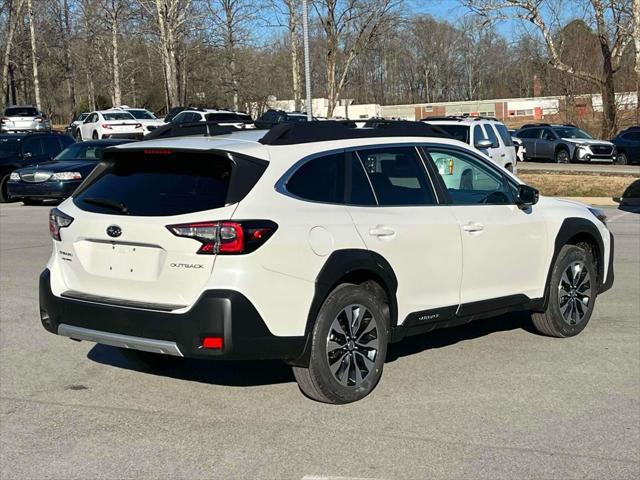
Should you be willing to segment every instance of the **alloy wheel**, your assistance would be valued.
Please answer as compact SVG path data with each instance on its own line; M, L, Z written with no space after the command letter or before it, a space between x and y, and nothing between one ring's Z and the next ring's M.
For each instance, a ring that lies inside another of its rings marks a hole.
M340 384L347 387L357 387L365 380L374 368L379 348L378 330L376 321L372 314L365 306L358 304L352 304L341 310L332 322L327 338L326 347L327 359L331 373Z
M573 326L582 322L586 315L589 308L592 295L591 289L592 287L590 274L583 261L574 261L564 271L560 281L558 300L563 320L569 325Z

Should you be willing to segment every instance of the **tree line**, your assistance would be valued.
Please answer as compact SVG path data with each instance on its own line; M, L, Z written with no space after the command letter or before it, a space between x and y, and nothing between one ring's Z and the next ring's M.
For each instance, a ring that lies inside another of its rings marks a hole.
M302 0L3 0L0 5L2 98L5 104L32 103L61 122L78 112L124 104L162 111L178 105L220 106L240 110L263 110L272 98L294 99L299 109L303 108ZM612 131L616 126L615 91L638 91L640 74L640 0L458 0L465 14L450 22L419 13L416 3L403 0L309 0L311 84L314 96L329 98L328 117L342 98L360 103L396 104L532 96L534 75L540 80L543 95L602 94L604 107L603 130ZM519 31L507 38L499 33L498 22L508 19Z

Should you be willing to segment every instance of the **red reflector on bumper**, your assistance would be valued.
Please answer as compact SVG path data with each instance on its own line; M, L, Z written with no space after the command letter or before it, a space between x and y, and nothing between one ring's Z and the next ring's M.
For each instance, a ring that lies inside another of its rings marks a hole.
M223 345L223 338L221 337L205 337L203 340L202 345L204 348L213 349L222 349Z

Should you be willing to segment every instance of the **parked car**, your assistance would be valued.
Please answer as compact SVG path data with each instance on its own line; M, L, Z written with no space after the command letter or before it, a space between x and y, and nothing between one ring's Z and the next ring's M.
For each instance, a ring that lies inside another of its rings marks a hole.
M83 122L88 116L91 112L83 112L76 116L65 129L65 133L75 138L77 137L77 129L79 125L83 123Z
M516 156L519 162L525 161L526 153L526 149L522 140L518 138L515 134L516 130L514 129L509 129L508 131L510 135L516 151Z
M181 106L171 108L163 120L165 124L170 123L175 116L184 110L194 107Z
M133 108L125 106L122 106L121 109L128 112L132 114L137 121L142 124L143 128L143 135L146 135L157 128L165 124L165 123L162 119L158 119L154 114L154 113L146 109L138 108Z
M51 124L47 117L35 107L28 105L23 106L14 106L6 108L2 117L0 117L0 133L36 131L51 131Z
M516 150L512 138L504 124L494 118L488 117L456 116L447 116L445 117L429 117L422 119L423 122L440 127L456 139L473 146L488 156L498 165L512 172L517 172L517 159Z
M253 128L253 123L250 117L246 114L241 114L234 112L224 110L208 109L185 109L179 113L172 119L171 123L177 124L199 122L210 122L215 123L223 127L232 127L238 129Z
M611 142L616 146L617 151L616 164L633 164L640 163L640 126L633 126L618 133Z
M57 155L53 160L18 169L11 173L9 180L7 184L9 197L13 200L22 200L25 205L32 205L39 204L48 199L62 200L70 196L87 176L91 173L102 157L103 150L108 147L130 142L128 139L108 139L73 143Z
M269 129L278 124L296 122L307 122L307 114L298 112L285 112L281 110L277 110L269 109L254 122L257 129Z
M66 135L55 132L27 132L24 133L0 134L0 204L9 201L7 186L11 173L18 168L51 160L70 144L74 143L74 139Z
M144 131L142 124L134 118L131 113L117 109L108 109L110 110L97 111L91 112L77 129L76 140L119 138L140 139L143 137Z
M613 285L613 240L601 211L576 202L544 197L472 147L420 122L405 122L362 130L329 121L277 125L259 139L255 132L239 132L215 137L166 138L123 145L104 151L105 167L49 215L53 253L40 279L40 315L43 328L57 335L115 346L139 364L151 366L171 356L211 359L280 359L290 363L301 390L312 399L336 404L357 401L372 392L382 375L388 344L408 336L520 309L533 311L533 325L546 336L567 337L579 334L590 320L597 296Z
M525 146L527 159L549 160L559 163L602 161L616 161L616 146L608 141L594 139L588 133L572 124L552 124L542 123L525 125L516 132L516 136L522 140Z

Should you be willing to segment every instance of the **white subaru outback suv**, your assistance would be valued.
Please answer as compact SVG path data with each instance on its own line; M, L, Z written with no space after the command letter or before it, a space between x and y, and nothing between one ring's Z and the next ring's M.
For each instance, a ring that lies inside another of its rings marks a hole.
M503 123L492 117L458 116L448 116L444 117L426 117L422 121L438 127L447 132L450 136L473 146L490 157L495 163L513 173L517 171L518 155L512 138L507 128Z
M333 121L278 125L266 133L257 131L204 137L171 138L127 144L106 150L102 161L73 195L49 213L53 253L40 279L40 308L43 327L55 334L119 347L124 353L149 366L170 355L214 359L282 359L291 365L302 392L315 400L345 404L362 398L373 390L381 377L388 344L409 336L521 309L533 311L533 322L542 334L564 338L580 333L589 322L597 295L612 286L613 239L600 212L583 205L544 197L464 143L451 139L421 122L402 122L370 129L349 128Z

